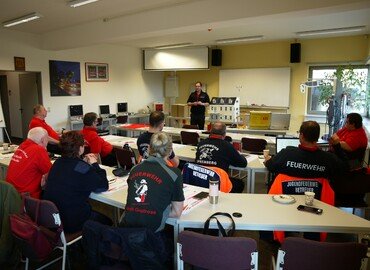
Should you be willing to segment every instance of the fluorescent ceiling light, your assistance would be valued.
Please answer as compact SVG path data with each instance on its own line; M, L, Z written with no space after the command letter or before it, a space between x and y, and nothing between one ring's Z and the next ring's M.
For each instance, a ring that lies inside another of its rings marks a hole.
M354 27L335 28L331 29L316 30L308 31L296 32L297 35L302 37L306 36L323 35L330 34L334 34L345 33L362 31L364 28L365 30L365 26L356 26Z
M176 48L187 47L193 45L193 43L181 43L177 44L172 44L160 46L153 47L156 49L169 49Z
M257 36L252 36L236 38L222 39L216 40L216 43L221 44L234 43L241 42L252 41L261 40L265 37L263 35L259 35Z
M2 23L4 27L9 27L24 23L41 18L43 16L40 14L35 12L18 18L7 21L6 21Z
M99 1L100 0L77 0L73 1L70 1L68 4L69 6L74 8L88 4Z

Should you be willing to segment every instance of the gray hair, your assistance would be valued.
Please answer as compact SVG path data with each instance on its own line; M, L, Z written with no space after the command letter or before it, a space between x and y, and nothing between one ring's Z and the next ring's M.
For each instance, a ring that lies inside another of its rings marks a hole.
M157 133L153 134L150 141L149 154L154 156L163 158L167 156L171 153L172 149L172 141L168 135L162 132Z
M48 135L47 131L44 128L40 127L37 127L30 129L27 135L27 138L33 141L38 144L40 144L43 138Z

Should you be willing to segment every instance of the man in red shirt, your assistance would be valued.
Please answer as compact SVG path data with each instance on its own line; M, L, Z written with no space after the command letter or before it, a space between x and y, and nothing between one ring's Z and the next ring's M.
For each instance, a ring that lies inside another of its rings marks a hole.
M93 153L100 154L100 156L104 165L113 166L118 165L115 157L112 153L113 146L100 137L97 132L97 126L98 122L97 118L97 114L93 112L89 113L85 114L83 120L84 126L81 132L87 144L90 148L90 152Z
M351 169L356 169L362 167L362 163L367 146L368 142L367 136L362 124L362 118L360 114L356 113L349 113L347 117L344 127L336 132L331 138L330 142L333 144L340 143L342 149L347 152L350 160Z
M36 127L29 130L27 138L16 150L10 162L6 177L6 181L13 185L19 193L28 192L30 193L31 197L40 198L41 189L45 182L48 173L51 167L51 163L48 154L46 150L46 146L48 142L48 134L46 130L40 127Z
M29 126L29 130L35 127L41 127L45 129L47 131L48 135L48 143L56 145L57 144L59 144L59 139L60 137L58 133L50 126L46 123L45 119L47 115L47 111L43 105L38 104L34 107L33 112L33 117L30 122Z

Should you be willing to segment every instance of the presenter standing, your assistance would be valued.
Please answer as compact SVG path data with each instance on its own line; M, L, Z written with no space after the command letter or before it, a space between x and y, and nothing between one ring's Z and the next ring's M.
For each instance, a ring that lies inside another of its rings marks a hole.
M205 108L210 105L209 104L210 100L208 94L202 91L202 83L198 81L198 82L195 83L195 92L191 93L187 101L188 106L191 106L191 125L198 125L198 129L202 130L204 129L205 117Z

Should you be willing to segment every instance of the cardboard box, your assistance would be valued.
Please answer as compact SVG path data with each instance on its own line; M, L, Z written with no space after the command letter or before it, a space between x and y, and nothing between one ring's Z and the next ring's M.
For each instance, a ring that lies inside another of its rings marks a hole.
M171 113L170 111L171 115L171 116L176 117L178 116L178 109L177 111L178 106L176 104L172 104L174 105L171 105Z
M250 115L249 128L252 129L268 129L270 128L271 120L271 112L269 111L250 111Z
M189 117L190 115L190 107L186 104L173 104L171 107L171 115L175 117Z

